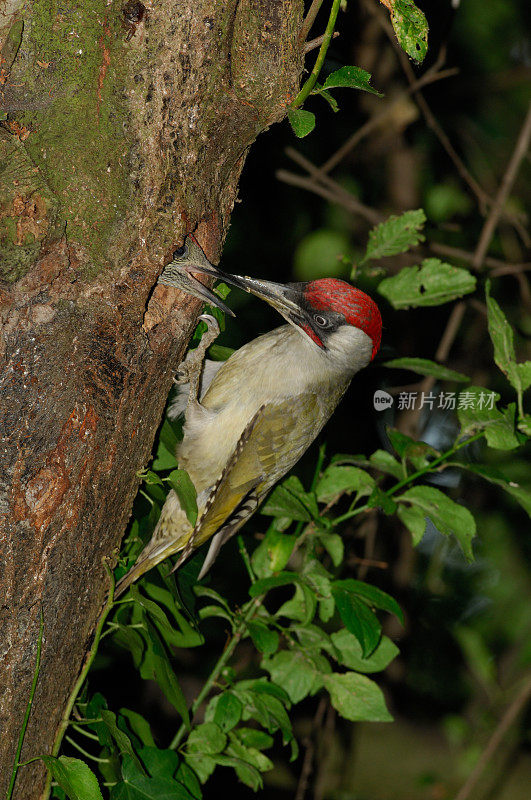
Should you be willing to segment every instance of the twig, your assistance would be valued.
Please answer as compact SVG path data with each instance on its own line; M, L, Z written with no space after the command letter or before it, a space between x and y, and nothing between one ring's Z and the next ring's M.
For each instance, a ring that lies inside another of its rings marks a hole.
M314 39L309 41L305 44L304 49L305 54L320 46L324 40L326 34L324 34ZM333 39L337 38L340 35L338 31L334 31L332 38Z
M531 696L531 675L523 685L520 691L506 710L493 733L472 772L456 796L455 800L468 800L479 779L503 740L510 727L514 724L519 714L525 707Z
M327 53L329 45L331 41L337 16L339 9L341 0L333 0L331 9L323 40L313 68L308 78L305 82L292 104L292 108L297 108L301 106L310 94L316 83Z
M474 257L474 253L463 249L436 242L430 242L428 246L431 251L440 255L458 259L470 264L472 264ZM531 263L513 264L491 257L485 257L483 262L485 266L489 267L496 271L490 274L511 274L524 271L531 269Z
M308 35L322 4L323 0L313 0L313 1L303 22L301 28L299 35L299 41L304 42Z
M313 760L315 752L315 736L321 727L328 702L326 698L322 698L319 703L312 724L312 730L305 741L306 747L305 754L297 787L295 796L295 800L304 800L310 777L313 767Z
M489 214L482 229L472 264L475 269L481 269L493 235L509 193L515 181L521 162L529 148L531 137L531 103L509 162Z
M340 197L336 189L333 191L317 183L311 178L300 176L285 170L278 170L275 174L278 179L290 185L305 189L318 195L329 201L341 204L348 210L361 216L368 221L371 225L376 224L381 220L380 215L375 211L362 204L353 197L347 192L343 191L346 197Z

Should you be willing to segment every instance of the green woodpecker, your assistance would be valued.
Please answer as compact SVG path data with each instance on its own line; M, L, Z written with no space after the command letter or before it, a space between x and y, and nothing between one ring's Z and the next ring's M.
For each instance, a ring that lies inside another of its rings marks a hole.
M131 570L116 586L119 595L138 577L171 554L182 553L174 568L178 568L194 549L213 537L200 577L209 569L223 543L253 514L273 485L295 465L330 417L355 374L373 359L380 345L382 323L378 307L368 295L340 280L330 278L300 283L282 284L227 275L210 264L193 238L189 237L160 277L163 284L175 285L220 306L219 299L188 273L192 271L209 274L253 293L273 306L289 322L247 343L222 363L205 360L205 351L220 332L214 317L203 315L208 327L198 347L189 353L178 372L177 383L189 383L187 400L181 391L172 412L184 411L184 437L177 450L179 466L187 471L197 491L198 516L195 528L190 525L174 491L170 491L152 537Z

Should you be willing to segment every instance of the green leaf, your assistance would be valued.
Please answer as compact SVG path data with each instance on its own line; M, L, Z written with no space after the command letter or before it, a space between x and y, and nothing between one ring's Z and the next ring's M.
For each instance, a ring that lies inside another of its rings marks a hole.
M293 131L298 138L303 138L309 134L315 128L315 114L303 109L288 109L288 119Z
M426 221L426 216L422 209L406 211L401 216L391 216L371 230L365 255L361 263L371 259L377 259L402 253L424 241L425 237L420 233Z
M382 97L383 95L373 88L370 84L371 74L361 68L354 66L343 66L329 75L324 82L322 88L325 90L335 88L352 88L366 91L377 96Z
M424 13L416 7L413 0L381 0L390 10L392 24L399 43L402 48L415 62L419 63L423 61L427 52L428 44L428 24Z
M188 753L199 753L209 755L216 754L222 752L225 747L227 740L226 734L222 730L219 725L213 722L205 722L195 727L188 736L187 744L186 748Z
M249 590L250 597L255 597L266 593L274 588L291 584L297 584L300 580L298 573L285 571L273 576L259 580L252 584Z
M120 755L127 754L134 760L140 770L143 768L135 752L131 741L127 733L119 728L117 722L116 714L108 709L101 709L100 714L102 721L111 737L116 743Z
M331 670L330 665L327 659L317 654L309 654L299 649L294 649L287 651L282 651L269 659L264 659L262 667L270 673L273 681L281 685L288 694L291 701L297 703L310 694L315 694L322 685L322 676Z
M111 788L110 800L192 800L192 796L184 785L170 777L162 775L147 776L139 770L134 761L129 755L125 755L122 762L122 781Z
M372 607L387 611L397 617L402 624L404 624L404 618L402 610L394 598L379 588L367 583L357 580L349 578L344 580L338 580L333 583L331 587L338 587L351 593L359 597Z
M273 737L263 731L252 728L240 727L234 733L246 747L253 747L261 750L271 748L274 743Z
M397 511L398 516L405 526L410 532L412 536L412 541L415 546L422 540L426 527L426 516L424 510L418 506L411 506L399 505Z
M197 520L198 511L197 504L197 497L196 490L187 472L181 469L177 469L172 471L168 477L168 481L178 496L181 508L183 508L191 525L194 526Z
M279 646L279 636L277 632L267 627L263 622L255 621L250 621L247 625L251 638L258 651L266 655L271 655L276 652Z
M352 672L344 674L333 673L324 677L324 684L330 695L331 702L333 706L343 718L353 721L363 721L382 722L393 721L387 709L383 695L376 683L365 676Z
M255 550L251 559L253 568L258 577L267 577L284 569L292 553L296 540L296 536L283 533L270 526L263 540Z
M159 438L159 442L154 460L152 465L154 471L162 471L170 469L175 469L178 465L177 459L173 453L167 449L163 442Z
M174 707L181 716L187 728L191 727L187 704L176 676L172 668L164 645L160 638L154 625L145 617L146 630L148 637L149 649L141 668L141 674L144 679L154 679L162 690L166 698Z
M374 487L374 479L368 473L363 470L353 466L332 465L327 468L318 482L316 488L317 499L321 502L326 503L330 502L344 493L356 492L361 496L369 495L372 491Z
M320 531L316 535L316 537L326 550L331 557L333 565L337 567L341 564L344 554L344 545L341 536L337 534Z
M332 94L328 91L324 89L320 83L316 83L314 88L311 93L312 94L319 95L329 104L335 114L339 110L339 106L336 100Z
M478 464L472 464L460 462L459 466L472 472L490 482L499 485L517 501L531 517L531 491L508 479L498 470L494 467Z
M407 503L421 508L441 533L448 536L454 536L460 545L463 552L468 561L473 561L473 555L471 543L476 533L476 526L474 518L468 509L456 503L439 490L433 487L423 486L414 486L396 499L398 503Z
M402 460L410 460L416 469L420 469L426 467L430 461L440 455L433 447L425 442L415 440L398 430L393 428L387 427L386 432L393 448Z
M261 513L271 516L280 517L288 517L293 520L302 521L308 521L319 516L316 500L313 494L305 492L298 478L291 476L280 485L276 487L268 498L266 502L261 508Z
M359 672L366 673L379 672L386 668L393 659L398 655L399 651L395 644L386 636L382 637L377 647L369 657L364 657L361 646L357 638L346 629L342 629L330 636L338 654L337 659L342 665Z
M399 358L384 362L384 366L396 369L407 369L417 374L435 377L440 380L444 380L462 382L470 382L470 377L427 359L410 357L412 358Z
M396 513L396 504L392 497L391 497L377 486L376 485L367 502L368 507L382 510L384 514L390 516Z
M283 604L276 612L276 616L280 617L284 616L301 622L307 624L313 619L317 604L317 598L315 592L304 582L296 584L294 596Z
M143 745L154 747L155 743L152 735L150 726L147 720L143 716L136 712L126 708L120 708L120 715L126 719L130 728Z
M370 465L380 471L390 474L399 479L403 478L403 469L400 463L394 458L392 454L387 451L379 449L374 452L369 458Z
M44 754L42 760L50 771L53 777L71 800L103 800L96 777L87 764L79 759L63 756L56 758Z
M376 648L381 638L381 625L376 616L363 600L341 585L342 581L336 583L340 585L333 584L332 593L340 616L346 628L357 638L360 643L364 657L369 656Z
M503 450L509 450L518 447L520 443L515 428L516 424L514 403L502 411L495 407L495 402L499 400L501 395L478 386L472 386L458 395L457 414L461 427L461 436L470 435L481 430L485 430L485 437L490 447Z
M378 286L379 293L386 297L395 309L404 309L409 307L432 306L440 305L475 290L476 279L471 273L464 269L452 266L432 257L423 261L421 266L405 267L397 275L384 279Z
M212 344L208 350L208 356L211 360L216 361L225 361L236 351L232 348L223 346L215 344Z
M214 708L213 719L205 717L206 721L212 721L218 725L223 731L228 731L235 727L240 721L242 714L242 704L238 697L232 692L228 690L214 698L216 701Z
M514 336L513 331L499 305L490 294L490 281L487 281L486 294L488 317L488 329L494 348L494 359L496 364L505 375L520 397L525 389L531 384L531 360L517 365L514 344Z
M168 778L173 778L179 766L180 762L179 757L176 752L168 749L160 749L155 746L148 746L143 748L139 752L139 756L148 772L152 777L161 776Z

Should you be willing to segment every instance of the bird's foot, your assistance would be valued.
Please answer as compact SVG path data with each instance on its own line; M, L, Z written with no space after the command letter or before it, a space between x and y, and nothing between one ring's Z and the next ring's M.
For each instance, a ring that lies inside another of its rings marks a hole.
M195 349L189 352L186 358L179 367L178 371L174 379L175 384L190 384L190 397L197 400L199 383L205 357L206 351L217 337L220 332L219 324L213 316L208 314L201 314L198 319L203 321L207 324L207 329L203 335L199 344Z

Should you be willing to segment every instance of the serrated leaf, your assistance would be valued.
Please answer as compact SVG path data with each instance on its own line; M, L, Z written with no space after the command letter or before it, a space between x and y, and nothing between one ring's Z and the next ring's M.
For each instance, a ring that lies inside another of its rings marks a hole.
M107 709L101 709L100 714L101 719L108 731L110 735L115 742L120 755L127 754L135 761L137 768L141 770L142 766L135 752L129 736L124 731L120 729L117 723L117 718L115 713Z
M178 496L181 507L185 512L190 523L193 527L197 520L198 511L197 502L197 495L196 490L187 472L182 469L177 469L172 471L168 477L168 481Z
M490 447L505 450L515 449L520 443L515 431L516 419L516 412L514 404L503 410L499 410L495 404L499 399L501 395L478 386L470 386L466 392L459 393L459 401L457 407L457 414L461 427L461 436L469 435L481 430L485 430L485 437Z
M374 487L374 478L363 470L353 466L330 465L324 472L317 484L316 489L317 498L320 502L327 503L344 493L356 492L361 496L369 495Z
M471 273L464 269L458 268L434 258L423 260L421 266L405 267L396 275L385 279L378 285L378 292L388 299L392 306L397 309L404 309L410 307L435 306L443 304L475 290L476 279Z
M144 679L154 679L162 690L166 698L174 707L181 716L187 728L191 728L187 704L176 676L171 666L166 649L154 625L145 616L145 624L148 637L149 649L141 668L141 674Z
M330 636L337 653L337 659L342 665L359 672L366 673L379 672L386 668L389 664L398 654L399 650L396 646L387 636L383 636L376 648L370 656L364 658L361 646L357 638L346 629L342 629Z
M426 239L420 232L426 221L426 216L422 209L406 211L400 216L391 216L370 231L367 248L362 263L370 259L374 260L403 253Z
M428 25L425 15L415 4L412 0L380 0L390 11L392 24L399 43L402 48L415 62L420 63L424 60L428 46Z
M322 675L330 671L330 665L325 657L314 654L310 655L299 649L295 649L288 651L283 651L268 659L264 659L262 667L270 673L273 680L284 688L293 703L298 703L305 697L316 692L322 684Z
M517 364L514 346L514 333L498 303L490 294L490 281L487 281L486 294L489 332L494 348L494 359L496 364L505 375L520 396L525 389L531 384L531 361Z
M455 537L468 561L473 561L473 555L471 543L476 533L476 526L474 518L468 509L456 503L441 491L433 487L423 486L414 486L396 499L398 503L406 503L420 507L432 521L435 526L442 534Z
M303 138L309 134L315 128L315 114L303 109L288 109L288 119L293 131L298 138Z
M251 561L255 573L259 578L268 577L275 573L283 570L288 562L294 547L297 536L283 533L274 527L270 526L263 540L253 553Z
M450 369L428 359L412 357L410 358L399 358L384 362L383 366L396 369L406 369L418 374L428 376L432 376L440 380L444 380L460 382L467 382L471 379L462 373Z
M42 759L54 778L70 800L103 800L96 776L87 764L80 759L63 756L56 758L44 754Z
M366 91L377 96L382 97L383 95L373 88L370 84L371 74L359 67L353 66L343 66L329 75L324 82L322 88L325 90L335 88L352 88Z
M382 722L393 721L386 707L383 695L376 683L365 676L352 672L344 674L335 673L324 677L324 684L330 695L331 702L333 706L343 718L353 721L365 721Z
M344 554L344 545L341 536L338 534L320 531L316 534L319 541L323 546L331 557L333 565L337 567L341 564Z

